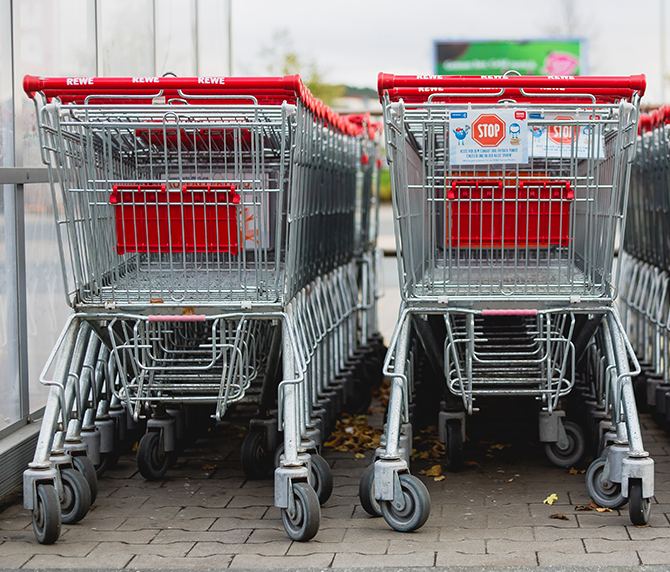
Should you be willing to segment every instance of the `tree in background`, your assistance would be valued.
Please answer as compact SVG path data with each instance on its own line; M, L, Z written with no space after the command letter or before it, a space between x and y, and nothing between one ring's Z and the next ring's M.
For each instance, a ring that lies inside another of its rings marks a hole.
M280 30L273 35L270 45L262 48L260 55L262 60L266 62L266 72L271 75L283 75L300 74L305 84L315 97L321 100L327 105L332 105L335 100L345 94L346 86L330 84L324 81L323 74L314 61L304 61L294 50L290 36L287 30Z

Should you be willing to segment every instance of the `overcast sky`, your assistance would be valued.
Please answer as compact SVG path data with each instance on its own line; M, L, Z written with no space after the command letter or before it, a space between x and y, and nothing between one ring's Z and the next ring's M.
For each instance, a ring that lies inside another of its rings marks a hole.
M321 0L233 0L233 61L235 74L267 73L260 66L259 54L263 47L271 46L273 34L286 29L296 53L306 62L314 61L327 82L375 88L377 73L381 71L398 74L425 74L434 72L434 40L540 39L568 34L565 0L338 0L332 3ZM659 103L661 98L661 0L579 0L573 4L575 8L571 36L588 37L590 72L594 75L626 75L646 73L648 82L647 103ZM670 84L666 84L666 100L670 99ZM670 41L666 41L666 52L670 45Z

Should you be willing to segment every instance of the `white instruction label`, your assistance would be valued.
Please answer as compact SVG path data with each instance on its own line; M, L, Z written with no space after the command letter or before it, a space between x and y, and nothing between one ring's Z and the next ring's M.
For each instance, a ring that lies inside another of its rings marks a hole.
M483 110L454 111L450 113L449 134L450 164L455 165L498 164L516 164L528 162L528 114L525 110L513 109L489 109Z

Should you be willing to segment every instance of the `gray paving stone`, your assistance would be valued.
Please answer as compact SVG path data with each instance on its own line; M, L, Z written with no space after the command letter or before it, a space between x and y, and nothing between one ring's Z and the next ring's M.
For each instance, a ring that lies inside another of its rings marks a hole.
M198 518L210 518L214 520L233 518L239 520L258 520L262 518L267 511L267 506L259 506L239 508L207 508L206 507L186 507L178 511L175 518L191 519Z
M180 542L199 542L203 541L230 544L241 544L247 541L253 531L252 529L237 528L237 529L225 531L188 531L177 529L166 529L160 530L156 537L152 540L152 544L158 544ZM283 537L285 538L285 533L282 528Z
M472 528L468 529L464 528L442 527L440 531L439 539L441 542L471 539L496 540L508 540L531 541L534 539L534 528L529 526L512 526L507 528Z
M537 554L538 562L541 566L577 566L581 567L610 566L637 566L640 562L637 552L633 552L601 553L588 553L568 554L552 552L540 552Z
M360 539L356 542L342 542L338 543L328 542L294 542L290 547L287 553L290 556L297 556L321 553L353 553L367 555L381 555L386 554L391 541L387 540L364 540Z
M481 554L463 554L444 551L441 551L436 554L435 566L449 567L454 566L484 567L497 566L535 566L537 563L536 554L505 554L501 555Z
M284 539L273 542L234 545L233 553L238 554L254 554L266 556L280 556L286 554L292 542L285 534ZM226 543L201 541L203 542L197 542L189 554L190 557L199 557L230 553L231 551L231 545Z
M188 557L183 557L176 560L171 557L166 557L158 555L146 555L142 554L134 557L128 565L128 569L133 570L153 569L168 570L174 569L177 565L179 569L224 569L229 567L233 558L233 554L221 554L214 556L199 558Z
M670 556L670 543L664 538L659 538L648 540L638 540L618 541L596 538L584 539L584 544L588 553L603 553L626 552L651 550L659 552L667 552Z
M100 567L101 563L99 558L95 557L67 557L54 554L49 555L39 554L32 557L23 567L28 569L33 568L50 570L57 569L77 569L81 568L96 569ZM123 569L134 556L130 554L110 556L105 559L104 567L108 569Z
M4 559L5 556L9 556L29 554L30 555L43 554L56 555L66 557L83 557L87 555L98 546L99 542L63 538L55 544L49 545L42 545L36 542L33 537L32 541L14 541L4 542L0 547L0 558Z
M311 568L323 569L329 567L333 560L334 555L326 553L317 553L300 556L268 556L256 554L237 554L233 557L230 567L234 569L254 570L271 568L292 570L296 569Z
M670 565L670 555L667 551L663 551L649 550L645 548L645 550L638 551L638 554L641 564L646 565Z
M180 541L182 542L162 543L153 543L138 545L130 545L120 542L101 542L95 549L90 552L88 556L93 557L99 557L101 562L105 562L110 557L130 554L139 555L154 555L173 558L180 558L185 556L195 545L194 541L189 542Z
M14 555L2 556L2 568L13 568L18 569L25 565L33 556L32 554L16 554Z
M431 551L427 552L417 552L413 553L409 556L405 554L372 555L355 553L336 553L332 565L333 568L353 568L372 567L376 568L397 567L406 567L410 561L412 566L433 566L435 559L435 553Z
M528 541L488 540L486 543L487 553L491 554L530 553L534 554L540 552L552 552L564 554L577 554L585 552L583 543L581 539L561 539L563 540L545 541Z
M604 524L600 526L596 526L572 528L547 526L538 526L533 529L535 539L539 541L557 541L565 539L577 538L581 539L590 538L605 538L610 540L623 541L627 541L630 539L626 528L622 526L608 526Z
M69 541L71 536L75 537L71 539L73 543L88 542L110 542L115 541L130 544L146 544L152 541L158 533L158 530L119 531L115 530L111 531L92 530L77 526L76 530L70 531L75 534L69 534L67 540ZM61 541L55 544L56 547ZM62 540L65 535L61 535Z
M466 539L458 541L447 541L419 542L414 540L414 534L407 538L403 537L399 538L395 538L389 543L388 554L401 554L412 555L417 552L435 552L442 551L466 554L486 554L486 541L482 539Z

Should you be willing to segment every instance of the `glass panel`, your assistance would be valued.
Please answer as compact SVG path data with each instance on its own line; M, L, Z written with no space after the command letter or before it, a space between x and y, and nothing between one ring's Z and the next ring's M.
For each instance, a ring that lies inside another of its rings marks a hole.
M10 350L16 347L10 348L10 341L13 336L9 336L7 319L12 309L9 304L6 264L6 253L4 193L11 193L14 187L0 185L0 393L3 397L0 401L0 430L20 419L18 378L16 368L11 364L16 360L10 360ZM14 134L12 96L11 21L10 0L0 0L0 166L13 166L14 159L13 150L13 138Z
M197 36L199 64L199 76L225 76L230 75L228 68L228 3L232 0L197 0L197 13L198 31Z
M30 389L30 410L34 411L45 405L47 390L38 381L41 370L70 312L65 300L59 253L56 238L51 195L48 185L25 185L25 232L28 350ZM87 28L87 10L92 7L88 0L21 0L20 5L21 48L21 73L50 76L95 76L95 52L90 32ZM23 96L18 104L21 113L17 116L17 129L22 133L23 166L42 166L33 100Z
M167 72L172 72L179 76L197 76L195 50L195 0L164 0L156 4L156 75L160 76Z
M112 1L99 1L98 5L101 12L101 27L103 67L100 75L125 77L132 76L155 76L154 66L153 5L152 0L114 0Z

